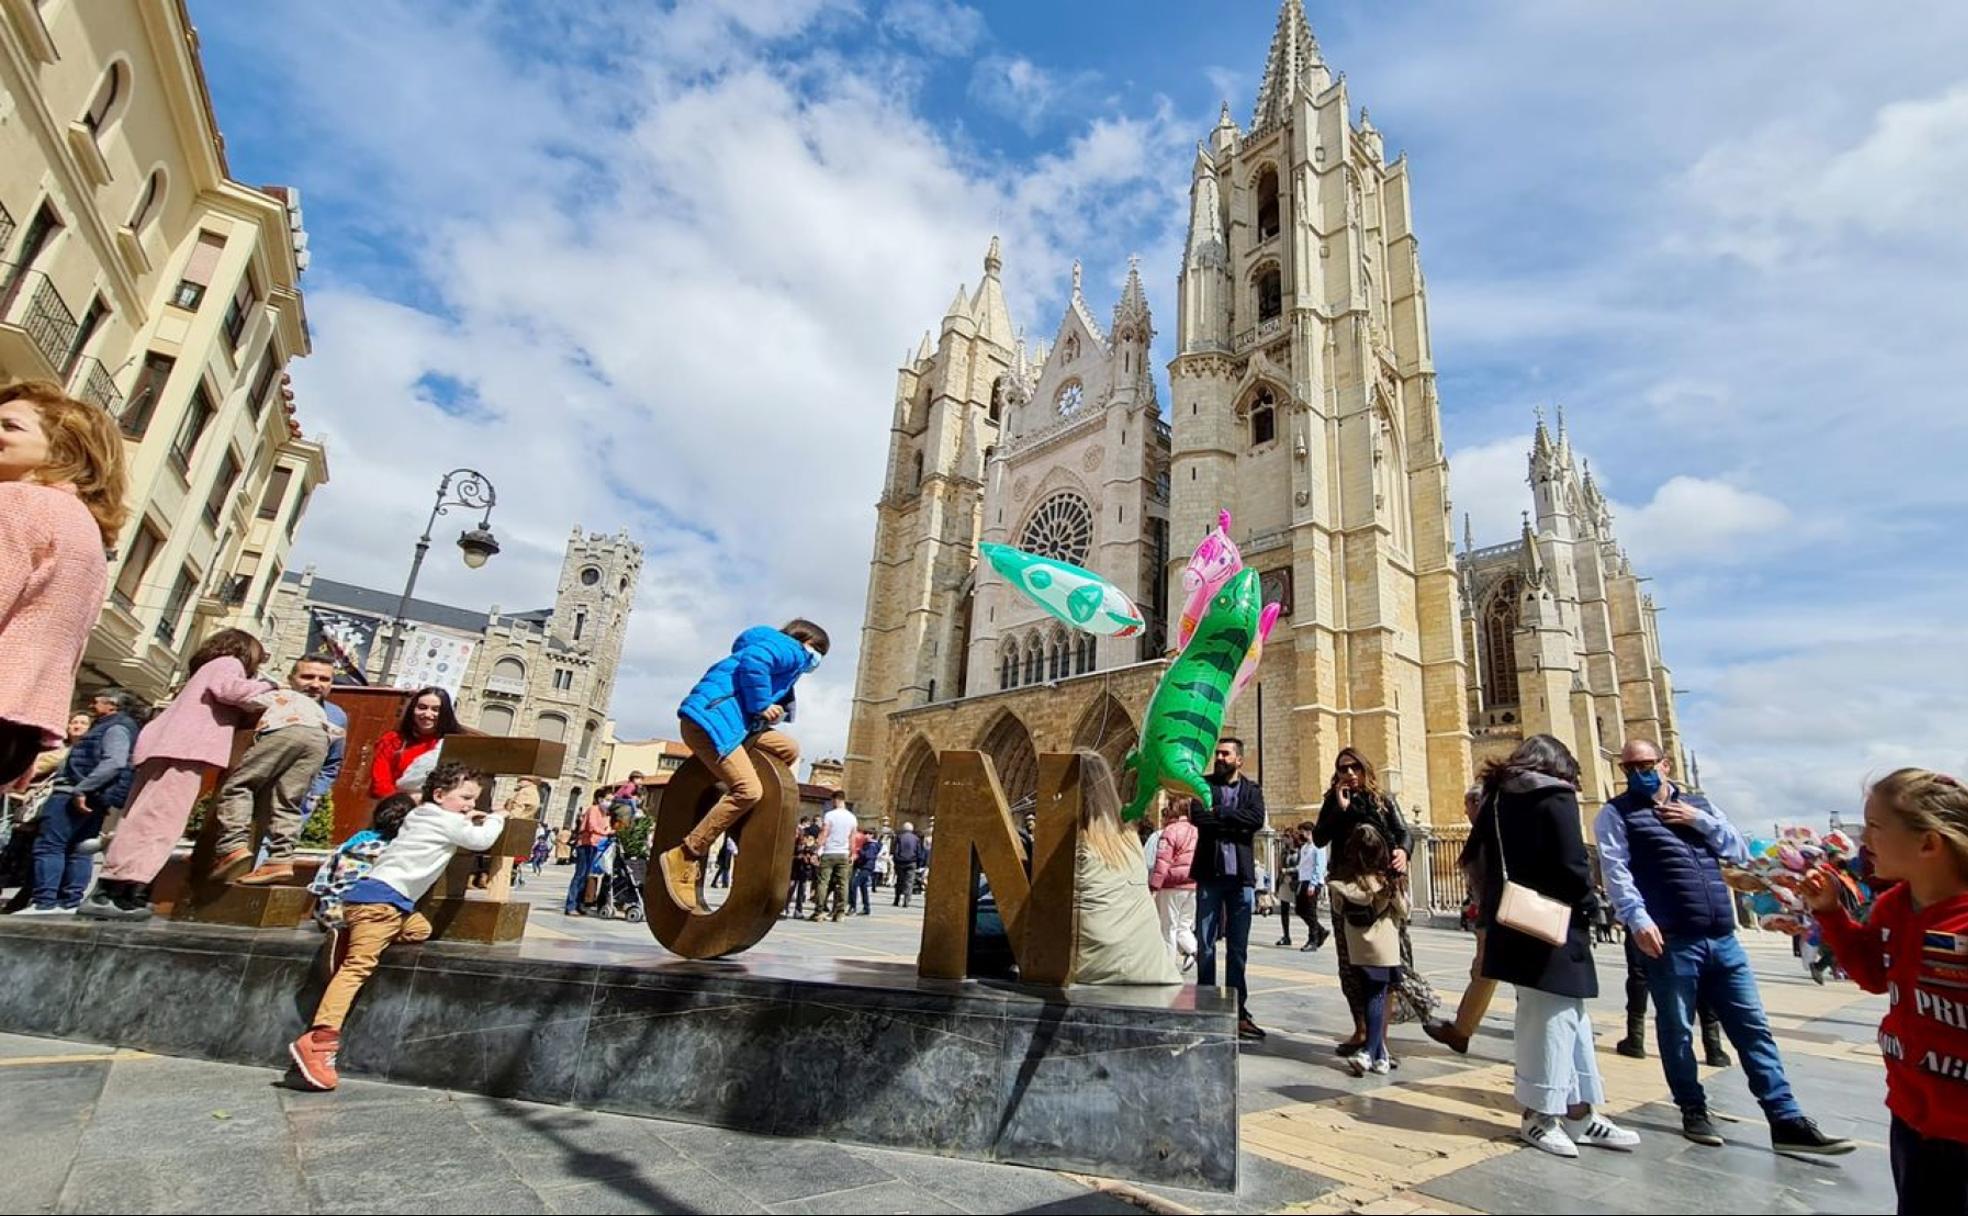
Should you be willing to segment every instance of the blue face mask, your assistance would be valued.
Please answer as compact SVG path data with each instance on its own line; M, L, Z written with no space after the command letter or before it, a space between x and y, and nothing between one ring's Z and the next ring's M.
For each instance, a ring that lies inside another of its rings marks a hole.
M1628 773L1628 789L1632 792L1651 798L1659 791L1663 780L1658 770L1647 770Z

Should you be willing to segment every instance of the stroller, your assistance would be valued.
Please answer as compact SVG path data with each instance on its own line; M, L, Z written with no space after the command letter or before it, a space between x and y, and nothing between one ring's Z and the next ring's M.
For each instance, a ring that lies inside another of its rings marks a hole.
M613 917L618 916L631 922L642 922L646 916L642 890L642 879L638 877L637 871L646 868L647 860L627 858L618 854L609 874L602 878L602 893L599 903L602 915Z

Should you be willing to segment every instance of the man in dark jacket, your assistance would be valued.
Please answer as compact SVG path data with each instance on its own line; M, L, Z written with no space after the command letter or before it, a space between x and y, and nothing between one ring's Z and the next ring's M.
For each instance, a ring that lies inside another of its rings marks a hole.
M1770 1124L1773 1148L1784 1153L1837 1154L1853 1150L1852 1141L1825 1136L1803 1112L1789 1086L1747 956L1736 938L1733 895L1721 876L1721 861L1745 862L1748 850L1738 830L1704 796L1668 782L1661 749L1649 739L1628 741L1620 754L1628 789L1605 805L1594 824L1607 890L1632 942L1646 958L1663 1067L1682 1116L1685 1137L1699 1144L1718 1146L1724 1142L1708 1113L1692 1044L1697 996L1705 997L1737 1049L1748 1082Z
M892 906L910 906L914 888L915 873L924 860L924 850L921 838L910 822L905 822L893 843L892 859L895 872L895 890Z
M1206 988L1216 986L1216 944L1220 935L1227 940L1226 979L1237 994L1240 1038L1259 1041L1265 1034L1249 1016L1246 968L1256 880L1253 837L1266 823L1265 805L1259 784L1240 776L1244 758L1242 740L1225 736L1216 748L1214 769L1208 779L1212 794L1209 804L1198 809L1195 819L1198 837L1192 874L1197 886L1198 985Z
M92 698L91 709L98 716L94 725L71 749L42 812L33 855L33 908L23 909L21 915L72 913L79 907L92 871L93 859L86 845L98 835L108 812L122 809L134 781L131 760L140 725L132 712L137 700L121 689L105 689Z

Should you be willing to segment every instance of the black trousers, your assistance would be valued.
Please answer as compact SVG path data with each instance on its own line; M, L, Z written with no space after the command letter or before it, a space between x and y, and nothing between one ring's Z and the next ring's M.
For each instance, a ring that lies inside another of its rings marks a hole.
M1895 1116L1890 1129L1890 1159L1898 1197L1897 1212L1902 1216L1929 1216L1933 1214L1968 1212L1968 1143L1923 1136Z

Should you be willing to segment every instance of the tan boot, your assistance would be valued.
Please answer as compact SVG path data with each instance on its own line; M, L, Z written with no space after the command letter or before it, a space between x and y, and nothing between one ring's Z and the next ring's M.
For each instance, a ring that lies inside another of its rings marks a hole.
M295 876L294 868L291 864L270 862L232 881L239 885L258 886L281 885L291 883Z
M660 855L660 866L665 884L677 906L688 909L698 906L702 864L701 860L689 858L682 844Z
M253 857L253 850L241 846L230 851L212 861L209 876L215 878L222 878L230 871L242 866L249 866Z

